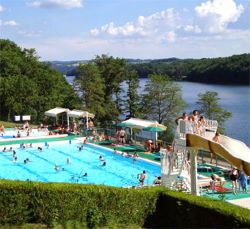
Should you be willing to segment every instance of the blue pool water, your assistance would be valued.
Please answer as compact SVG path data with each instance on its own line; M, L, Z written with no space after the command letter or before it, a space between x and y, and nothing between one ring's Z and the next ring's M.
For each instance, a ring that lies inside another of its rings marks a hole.
M16 138L18 133L18 130L21 135L21 138L26 137L33 137L44 136L48 135L48 131L42 130L38 131L37 129L32 129L32 131L30 131L29 135L28 135L26 130L19 130L9 129L7 130L3 133L0 134L0 139L5 139Z
M145 170L147 175L145 181L145 185L152 184L155 176L160 175L160 166L140 159L135 162L134 163L132 158L127 158L106 149L100 148L90 145L84 145L83 150L79 151L79 143L69 144L69 142L52 145L52 142L47 149L44 144L35 145L31 148L20 149L20 146L13 147L17 155L17 163L13 162L13 152L9 151L0 153L0 179L19 180L26 180L48 182L63 182L72 183L95 184L100 184L119 187L139 185L138 178L138 174ZM99 160L99 156L102 156L106 162L106 166L102 166L103 162ZM28 157L30 161L26 165L23 161ZM59 165L59 171L55 171L55 164ZM41 152L38 151L38 145L43 148ZM87 177L81 176L85 173L89 173ZM67 159L70 159L70 164L67 164ZM9 149L10 145L6 148ZM3 146L0 150L2 151Z

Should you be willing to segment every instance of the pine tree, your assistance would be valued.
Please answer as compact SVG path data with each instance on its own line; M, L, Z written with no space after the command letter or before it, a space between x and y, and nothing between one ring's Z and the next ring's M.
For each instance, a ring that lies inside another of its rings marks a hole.
M214 120L217 120L219 125L218 131L222 133L224 132L224 124L226 120L230 118L232 114L221 107L219 103L220 98L218 97L218 93L216 92L211 91L207 91L204 93L199 93L198 96L199 98L197 104L199 105L200 113L204 115L206 118Z

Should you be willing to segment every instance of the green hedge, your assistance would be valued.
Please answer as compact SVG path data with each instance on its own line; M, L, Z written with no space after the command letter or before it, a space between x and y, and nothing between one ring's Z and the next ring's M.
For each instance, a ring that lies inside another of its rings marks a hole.
M111 228L126 228L143 227L147 228L194 227L250 227L249 210L245 209L222 202L171 191L165 188L129 189L118 188L103 186L71 184L10 181L0 181L0 225L6 225L39 224L54 227L61 224L65 228L98 228L102 227Z

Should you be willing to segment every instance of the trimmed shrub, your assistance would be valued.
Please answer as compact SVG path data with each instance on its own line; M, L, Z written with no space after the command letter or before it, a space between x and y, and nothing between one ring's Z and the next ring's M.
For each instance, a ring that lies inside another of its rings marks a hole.
M63 228L69 228L72 224L76 228L98 228L102 227L111 228L123 228L144 227L148 228L191 227L250 227L250 222L249 215L250 211L245 209L222 202L171 191L165 188L160 187L139 189L129 189L92 185L69 184L59 183L26 182L16 181L8 181L4 180L0 182L0 225L40 224L50 227L57 227L61 224Z

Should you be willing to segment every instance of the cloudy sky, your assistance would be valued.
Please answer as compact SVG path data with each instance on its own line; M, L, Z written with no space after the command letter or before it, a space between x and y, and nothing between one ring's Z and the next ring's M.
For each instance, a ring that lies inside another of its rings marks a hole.
M95 58L96 55L107 54L117 57L146 59L175 57L180 58L196 58L229 56L235 54L250 53L250 0L0 0L0 37L4 39L10 39L23 48L35 48L42 60L83 60Z

